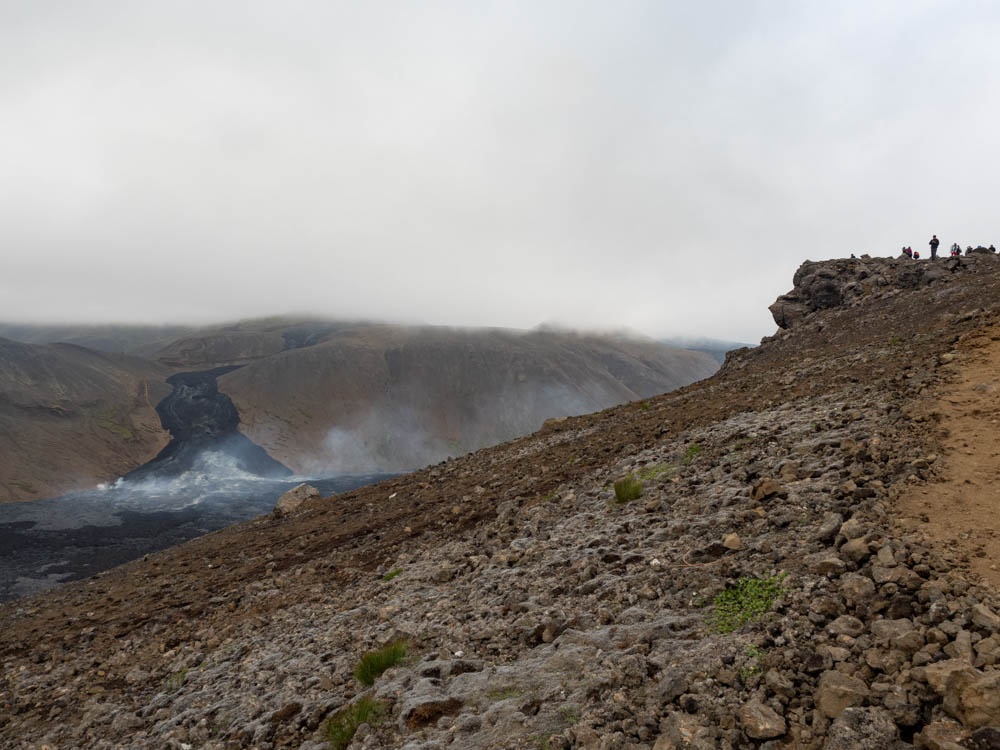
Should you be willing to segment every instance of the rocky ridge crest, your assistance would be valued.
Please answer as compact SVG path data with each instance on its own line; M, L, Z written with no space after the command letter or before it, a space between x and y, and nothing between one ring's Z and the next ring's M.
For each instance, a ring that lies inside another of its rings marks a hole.
M568 748L650 750L729 748L994 748L1000 735L1000 598L967 572L961 554L933 547L919 532L900 533L893 523L896 498L915 487L933 486L940 465L933 403L969 351L1000 337L1000 262L984 255L942 273L925 261L919 285L899 285L906 269L894 261L837 261L800 268L792 301L810 308L756 349L732 353L718 375L678 391L578 418L556 421L530 436L334 498L308 500L293 514L262 517L62 589L0 608L0 739L6 747L325 749L324 721L368 696L383 705L383 719L359 726L350 748ZM727 634L713 628L713 600L748 578L779 580L782 593L771 611ZM362 652L403 638L413 658L387 671L368 689L352 676ZM612 483L628 474L643 479L640 499L616 503ZM825 294L811 278L839 288L839 303L818 304Z

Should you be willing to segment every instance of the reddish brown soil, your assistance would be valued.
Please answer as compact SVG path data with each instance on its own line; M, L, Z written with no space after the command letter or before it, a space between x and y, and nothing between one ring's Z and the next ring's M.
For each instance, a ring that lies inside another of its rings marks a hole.
M938 482L927 486L915 486L899 500L900 523L905 527L921 529L941 550L950 553L995 586L1000 586L1000 396L1000 328L990 327L960 343L953 361L944 369L953 373L938 391L938 398L928 407L938 422L941 459L937 462Z

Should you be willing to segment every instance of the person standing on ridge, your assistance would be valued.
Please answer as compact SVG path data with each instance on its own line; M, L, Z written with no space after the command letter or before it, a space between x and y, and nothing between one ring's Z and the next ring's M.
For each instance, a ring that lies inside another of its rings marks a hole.
M936 259L936 255L938 247L940 243L936 235L932 235L932 238L929 243L931 251L931 258L932 260Z

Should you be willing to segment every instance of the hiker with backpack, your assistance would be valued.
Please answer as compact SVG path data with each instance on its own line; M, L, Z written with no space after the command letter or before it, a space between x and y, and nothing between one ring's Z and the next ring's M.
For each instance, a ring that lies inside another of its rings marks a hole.
M932 260L936 259L936 255L938 247L940 243L936 235L932 235L932 238L929 243L931 251L931 258Z

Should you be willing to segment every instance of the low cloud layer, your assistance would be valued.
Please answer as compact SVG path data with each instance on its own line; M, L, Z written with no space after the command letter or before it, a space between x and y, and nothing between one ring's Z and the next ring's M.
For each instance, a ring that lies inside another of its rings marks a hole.
M965 245L1000 241L992 206L1000 144L996 123L1000 70L1000 9L984 3L868 2L533 2L318 3L6 3L0 6L0 122L0 320L200 322L282 312L304 312L449 324L530 327L542 322L754 340L775 330L765 306L786 289L799 261L858 253L893 254L903 243L922 248L932 233Z

